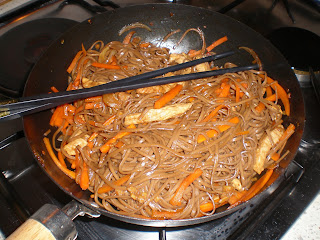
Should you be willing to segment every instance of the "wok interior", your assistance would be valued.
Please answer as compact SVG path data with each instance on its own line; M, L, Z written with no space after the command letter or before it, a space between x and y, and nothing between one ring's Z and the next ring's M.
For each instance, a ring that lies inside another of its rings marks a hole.
M236 21L223 15L203 9L189 6L165 4L147 4L149 5L134 6L104 13L95 17L76 26L66 33L51 46L32 70L25 88L25 96L34 95L50 91L50 87L54 86L61 90L66 89L68 76L66 70L74 56L81 48L82 42L87 49L95 40L102 40L106 43L115 40L122 40L124 36L119 36L118 32L123 26L136 22L144 23L152 28L152 32L142 29L135 29L138 35L148 42L159 43L163 37L173 30L179 29L183 32L190 28L201 28L204 32L207 44L227 34L229 40L219 48L218 53L234 49L240 46L245 46L253 49L258 55L264 65L264 69L286 89L290 88L291 98L291 116L284 118L284 126L293 123L296 127L296 132L289 140L284 150L290 150L290 154L281 162L281 166L274 174L278 176L294 157L301 139L304 123L304 107L300 87L290 67L282 55L266 40L256 32ZM31 148L37 160L51 179L68 194L87 205L90 200L90 192L81 190L74 180L63 174L52 161L48 153L44 153L43 133L48 130L51 114L50 110L24 117L25 132ZM122 221L151 226L180 226L203 222L218 218L228 214L242 207L241 205L232 209L199 219L177 220L142 220L110 213L102 209L98 210L104 214ZM201 49L202 43L200 37L195 33L189 33L179 46L175 46L181 35L174 35L164 46L169 48L174 52L186 52L191 49ZM223 59L217 62L219 66L228 60L240 66L251 64L252 58L248 53L243 51L227 59Z

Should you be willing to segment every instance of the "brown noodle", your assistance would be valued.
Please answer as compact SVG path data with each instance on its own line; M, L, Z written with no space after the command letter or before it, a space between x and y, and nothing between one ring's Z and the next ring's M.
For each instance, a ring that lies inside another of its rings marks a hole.
M182 114L169 119L137 124L134 129L128 129L124 119L131 114L141 113L139 120L152 108L156 100L164 94L160 91L152 92L152 88L105 95L102 106L91 109L83 109L74 115L74 122L67 127L66 131L61 132L61 128L54 134L53 143L58 139L62 147L80 138L87 140L94 132L98 133L91 148L87 145L83 147L74 146L80 161L75 180L79 183L84 161L88 167L89 175L89 188L97 204L111 212L138 217L152 217L153 211L174 212L173 219L193 218L204 214L209 215L215 212L202 213L199 205L210 202L214 205L226 202L234 193L247 189L251 186L256 173L253 168L260 139L281 124L282 113L279 104L264 100L265 88L270 85L259 74L265 74L265 71L250 71L228 74L221 76L189 81L183 85L183 89L168 105L180 103L192 103L192 107ZM170 50L150 44L146 47L141 47L141 40L135 36L128 45L116 40L105 45L101 40L93 43L71 73L69 83L73 83L81 70L79 88L89 87L154 70L178 63L178 61L170 61ZM202 175L190 184L184 192L181 206L174 206L169 202L182 181L199 167L202 171ZM100 148L105 142L115 136L120 131L131 132L112 145L108 153L101 153ZM93 67L92 62L110 63L114 56L120 69L108 69ZM223 82L227 82L231 85L229 97L217 98L217 91ZM275 162L270 159L270 154L282 149L285 141L280 146L274 145L265 161L264 168ZM206 132L214 129L219 134L200 143L196 142L200 135L207 136ZM63 148L56 148L72 164L76 157ZM225 106L209 121L203 122L206 116L221 104ZM97 190L106 184L112 187L111 191L99 194ZM114 184L115 181L126 175L131 176L123 185ZM239 102L235 102L236 85L243 94ZM265 103L266 107L260 114L255 109L259 102ZM86 104L83 99L72 104L78 109ZM104 127L103 122L115 115L114 122ZM222 133L219 129L222 124L232 126ZM235 124L228 122L233 117L239 118L239 123ZM182 61L188 61L194 59L185 54ZM241 185L237 189L234 179L238 179ZM227 62L223 67L227 68L235 65ZM181 70L173 74L184 74L186 70ZM114 146L119 141L123 142L121 147ZM196 67L187 70L193 72L198 71ZM203 43L202 53L206 49Z

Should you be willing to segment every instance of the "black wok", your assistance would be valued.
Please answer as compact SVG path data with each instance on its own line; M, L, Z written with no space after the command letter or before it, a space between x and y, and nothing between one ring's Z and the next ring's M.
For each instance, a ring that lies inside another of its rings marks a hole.
M98 15L74 27L62 36L53 44L49 48L32 70L25 87L24 95L28 96L49 92L51 86L55 86L59 89L65 89L67 85L67 67L83 43L86 48L98 39L107 42L115 40L122 40L123 36L118 36L118 31L125 25L136 22L144 23L152 28L152 32L142 29L136 29L138 35L143 36L145 41L159 43L162 38L172 30L179 29L183 30L199 27L204 31L207 42L209 43L225 35L230 39L215 51L222 52L243 46L254 49L262 61L268 74L279 82L285 89L289 89L291 94L291 116L284 119L285 126L292 122L296 127L296 131L287 144L284 151L290 150L290 152L275 171L271 182L275 183L283 178L286 167L294 157L299 145L304 125L304 108L301 90L293 72L284 57L263 37L248 27L224 15L204 9L190 6L173 4L149 4L118 9ZM43 133L47 131L49 127L50 111L46 111L24 117L24 130L31 149L36 159L47 174L56 184L68 194L86 206L92 208L90 197L90 192L81 190L79 186L71 179L60 171L53 162L46 151L43 141ZM115 214L102 209L97 209L101 214L121 221L148 226L167 227L190 225L213 220L229 214L249 204L244 203L232 209L218 212L211 216L194 219L180 220L144 220ZM190 33L177 48L173 49L174 45L182 35L173 36L164 46L171 48L175 52L185 52L191 49L201 49L202 41L196 33ZM231 57L227 60L240 65L251 63L252 59L248 53L244 52ZM254 204L256 198L265 198L270 194L271 186L248 202Z

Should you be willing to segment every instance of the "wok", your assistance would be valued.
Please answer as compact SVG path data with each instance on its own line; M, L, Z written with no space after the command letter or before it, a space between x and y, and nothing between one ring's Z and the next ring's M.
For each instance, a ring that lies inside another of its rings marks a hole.
M69 64L83 43L86 48L98 39L107 42L124 39L117 34L123 26L136 22L144 23L152 28L151 32L144 29L135 29L138 35L143 37L145 41L156 44L160 42L163 37L171 31L177 29L185 30L200 27L204 32L207 42L209 43L225 35L230 39L215 51L222 52L244 46L254 49L260 58L268 75L277 80L285 89L289 89L291 94L291 117L284 117L284 126L293 123L296 127L296 131L287 143L284 151L289 150L290 152L281 163L274 173L269 183L269 187L249 201L231 209L219 212L212 215L194 219L174 220L147 220L124 216L112 213L100 208L95 208L90 199L90 192L81 190L75 182L59 170L45 151L43 140L43 133L47 131L49 127L50 111L45 111L24 117L24 131L36 160L51 179L64 191L83 205L104 215L125 222L147 226L164 227L171 227L191 225L214 220L229 214L244 207L249 203L254 204L257 198L266 198L270 193L275 185L284 178L286 168L294 157L301 139L305 120L303 99L299 85L294 74L286 60L274 46L262 36L248 27L224 15L205 9L185 5L171 4L148 4L127 7L103 13L77 25L63 35L54 43L48 49L34 67L30 74L24 90L24 95L29 96L48 92L51 86L55 86L59 89L66 89L68 76L66 70ZM201 38L195 33L189 33L179 46L174 47L181 35L177 34L172 36L163 46L170 48L174 52L186 52L190 49L200 49L202 45ZM252 58L248 53L244 52L220 61L221 65L224 61L230 61L238 65L244 65L252 62Z

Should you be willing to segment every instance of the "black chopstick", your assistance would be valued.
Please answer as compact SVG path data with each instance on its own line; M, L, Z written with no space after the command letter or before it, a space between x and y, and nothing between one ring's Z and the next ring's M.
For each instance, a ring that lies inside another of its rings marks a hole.
M85 98L101 94L103 94L107 87L111 87L104 85L88 89L83 89L74 91L54 93L50 94L44 94L36 96L26 97L18 99L14 99L9 103L0 103L0 120L7 120L16 118L24 115L43 110L65 103L74 101L78 99ZM117 85L127 85L135 81L148 79L163 75L164 73L172 72L206 62L215 60L223 58L234 54L234 51L230 51L219 54L211 55L207 57L184 63L157 70L134 76L124 79L118 81ZM50 105L47 104L49 101Z
M220 75L227 73L232 73L245 71L249 70L258 69L259 67L256 63L255 65L251 65L239 67L228 68L204 72L200 72L189 74L169 77L150 79L147 82L145 79L141 80L137 80L126 85L121 84L121 80L109 83L104 85L103 94L100 89L94 90L91 92L95 93L89 96L95 96L108 93L112 93L136 89L140 88L166 84L203 78ZM19 105L19 108L13 109L10 110L7 115L3 116L0 115L0 121L5 120L13 119L24 115L33 113L52 108L62 104L84 98L84 96L75 98L72 94L71 96L68 95L69 98L56 98L54 102L50 102L50 99L46 99L46 101L36 102L29 103L28 105L25 104L23 108ZM82 90L70 91L73 92L78 92ZM3 108L8 107L5 104ZM94 88L90 88L91 90Z
M131 90L134 89L183 81L208 77L233 72L238 72L257 68L257 65L253 65L233 68L221 69L213 71L201 72L177 76L149 79L150 77L158 76L168 72L175 71L201 63L232 55L235 52L232 51L221 54L215 55L189 62L162 69L144 74L112 82L92 88L63 92L49 94L45 94L19 99L19 102L7 104L0 106L0 121L5 120L13 119L24 115L33 113L48 109L66 103L72 102L76 100L108 93Z

